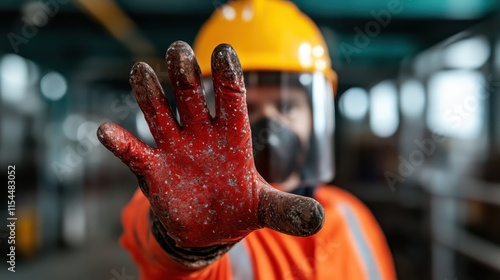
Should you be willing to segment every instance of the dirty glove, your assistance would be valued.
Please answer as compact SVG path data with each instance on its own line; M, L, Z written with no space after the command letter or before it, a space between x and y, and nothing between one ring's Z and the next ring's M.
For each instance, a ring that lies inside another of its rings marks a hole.
M254 166L250 128L247 112L244 81L241 67L235 52L230 45L222 44L215 48L212 55L212 68L216 107L215 117L211 117L205 100L201 73L193 52L188 44L179 41L172 44L167 51L166 60L169 77L173 86L181 123L176 120L153 70L146 63L138 63L132 68L130 82L158 148L150 147L116 124L104 123L98 129L98 137L102 144L123 161L138 178L140 188L150 203L154 231L159 231L160 243L167 243L167 252L179 261L195 262L197 257L190 259L189 255L204 255L198 252L224 252L254 230L265 227L287 234L298 236L309 236L319 231L323 224L323 210L319 203L310 198L295 195L276 190L263 180Z

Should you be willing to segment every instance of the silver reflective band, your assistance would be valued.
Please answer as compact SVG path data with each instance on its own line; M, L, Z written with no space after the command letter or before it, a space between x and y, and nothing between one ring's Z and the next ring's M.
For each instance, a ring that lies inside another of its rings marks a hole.
M368 243L362 231L362 229L359 223L350 207L342 203L340 206L341 213L344 213L346 219L349 226L350 232L354 242L359 256L365 267L368 279L373 280L378 280L382 279L378 270L378 268L373 254L370 250Z
M235 280L254 280L253 272L253 268L249 253L246 248L245 244L242 243L245 241L240 241L232 247L230 251L229 250L229 255L231 266L233 278Z

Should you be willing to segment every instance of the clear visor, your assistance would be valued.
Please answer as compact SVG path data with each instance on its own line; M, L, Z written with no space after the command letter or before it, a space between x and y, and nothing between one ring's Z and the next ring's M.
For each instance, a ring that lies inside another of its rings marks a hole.
M257 72L249 72L244 75L247 92L247 102L249 118L252 129L252 138L257 170L270 183L282 183L291 172L300 177L301 185L313 185L331 181L334 176L334 115L333 92L331 82L321 73ZM211 78L204 81L207 103L212 114L215 112L214 93Z

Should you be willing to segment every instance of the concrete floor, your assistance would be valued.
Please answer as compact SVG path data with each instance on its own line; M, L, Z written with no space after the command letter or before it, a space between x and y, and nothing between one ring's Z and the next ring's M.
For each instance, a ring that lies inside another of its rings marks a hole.
M43 280L47 279L54 280L64 280L68 279L77 280L137 280L137 269L128 253L115 242L110 243L90 246L85 246L79 249L67 250L61 250L36 257L32 260L18 261L15 273L9 272L6 265L2 265L0 272L0 279L11 280Z

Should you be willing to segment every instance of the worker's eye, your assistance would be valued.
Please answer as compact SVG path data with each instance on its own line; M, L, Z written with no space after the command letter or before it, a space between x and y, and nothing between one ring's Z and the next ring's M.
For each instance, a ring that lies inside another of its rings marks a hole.
M296 100L290 99L285 99L280 101L280 109L283 114L288 114L293 112L293 110L297 109L299 106L298 102Z

